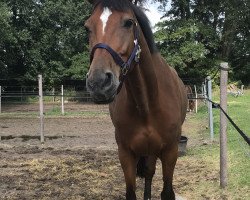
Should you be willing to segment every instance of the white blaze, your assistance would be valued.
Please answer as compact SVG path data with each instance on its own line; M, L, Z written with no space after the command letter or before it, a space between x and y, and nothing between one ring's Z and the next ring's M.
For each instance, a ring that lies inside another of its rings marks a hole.
M103 12L100 17L101 20L103 24L103 35L105 32L105 28L109 17L112 13L110 9L106 7L103 9Z

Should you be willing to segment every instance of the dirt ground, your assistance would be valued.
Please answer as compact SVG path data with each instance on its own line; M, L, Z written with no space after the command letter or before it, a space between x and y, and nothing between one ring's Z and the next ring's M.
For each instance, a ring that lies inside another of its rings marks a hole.
M114 130L108 112L107 106L101 106L81 104L72 104L65 107L66 111L90 111L102 110L98 114L82 116L73 116L55 117L51 116L45 117L45 131L46 141L42 145L39 140L39 118L32 115L32 117L16 115L0 116L0 199L11 199L15 200L30 199L60 199L113 200L125 199L125 185L123 179L123 175L117 155L117 149L114 137ZM174 178L174 188L176 192L187 199L211 199L206 195L200 196L195 198L192 194L195 189L195 185L204 179L208 181L218 182L218 173L205 168L205 163L202 161L198 162L191 158L188 163L184 157L179 158L176 166ZM156 174L153 181L153 200L159 200L162 187L162 180L160 163L158 163ZM2 107L4 113L9 113L14 112L37 111L37 105L14 105ZM203 129L202 125L190 125L187 117L184 127L185 134L188 135L194 128ZM142 199L144 181L138 178L137 181L137 191L138 199ZM189 138L188 146L191 146L198 142ZM47 110L54 108L51 105L46 107Z

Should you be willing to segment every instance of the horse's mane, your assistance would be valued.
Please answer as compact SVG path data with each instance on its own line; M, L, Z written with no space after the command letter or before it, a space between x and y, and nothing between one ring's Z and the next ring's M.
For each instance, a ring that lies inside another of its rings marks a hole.
M141 28L148 45L149 49L151 53L157 52L157 48L154 41L154 37L150 26L150 23L147 17L143 11L138 7L133 4L128 0L97 0L95 6L99 4L102 8L107 7L111 9L111 10L122 11L120 12L126 11L132 9L132 10L134 13Z

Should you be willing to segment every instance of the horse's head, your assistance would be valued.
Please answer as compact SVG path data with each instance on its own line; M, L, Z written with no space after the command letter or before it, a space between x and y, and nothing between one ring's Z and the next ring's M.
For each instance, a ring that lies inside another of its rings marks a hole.
M127 0L119 1L124 3L120 7L114 9L113 5L111 5L117 1L97 0L94 2L95 7L92 14L89 19L85 22L85 26L89 34L89 44L91 51L90 61L91 61L86 83L88 90L96 103L107 103L112 102L120 87L120 79L125 77L130 65L134 65L134 61L138 62L139 52L140 48L138 44L138 30L136 18L133 12L128 6L133 6L131 2Z

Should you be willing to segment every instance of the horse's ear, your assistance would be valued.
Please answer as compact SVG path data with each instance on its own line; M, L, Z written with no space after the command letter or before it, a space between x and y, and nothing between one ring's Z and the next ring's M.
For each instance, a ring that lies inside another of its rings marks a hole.
M140 3L144 0L128 0L135 5L138 5L139 1Z
M134 3L134 0L128 0L132 3Z
M140 2L143 0L129 0L130 2L136 5L137 5L139 1ZM98 0L88 0L89 3L93 5L95 5Z

